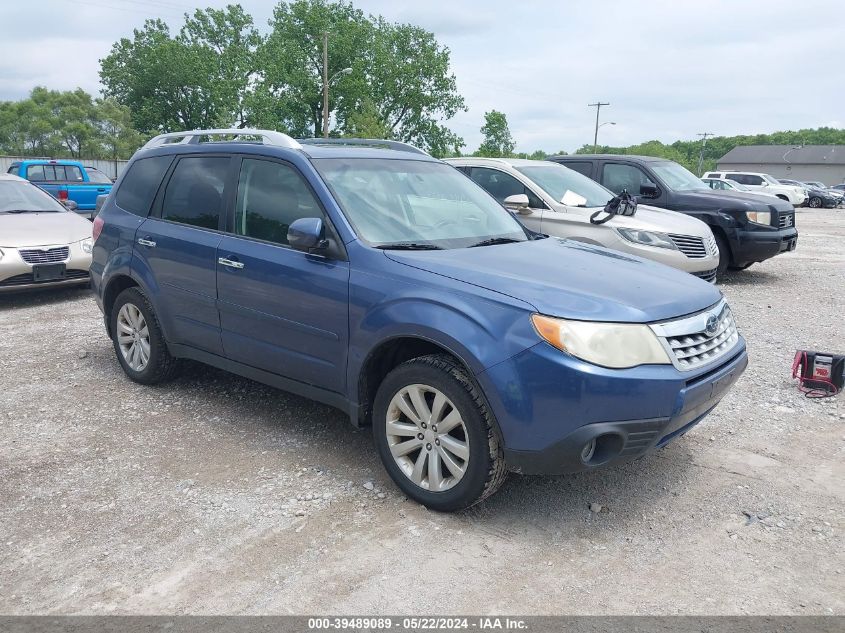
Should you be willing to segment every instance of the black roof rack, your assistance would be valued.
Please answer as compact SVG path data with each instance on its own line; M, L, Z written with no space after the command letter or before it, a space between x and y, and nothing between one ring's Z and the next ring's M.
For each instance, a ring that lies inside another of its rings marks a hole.
M303 145L325 145L358 146L380 148L425 155L429 155L421 149L409 144L397 141L381 139L343 138L310 138L296 140Z

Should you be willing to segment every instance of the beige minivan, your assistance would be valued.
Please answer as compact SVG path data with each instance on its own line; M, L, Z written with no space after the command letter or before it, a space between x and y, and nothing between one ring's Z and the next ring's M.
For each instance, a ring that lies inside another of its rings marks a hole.
M591 224L590 217L605 206L614 194L586 176L553 162L518 159L488 158L459 158L446 161L465 173L505 206L518 214L521 221L530 229L551 235L585 242L644 257L685 271L711 282L715 281L719 258L718 249L711 230L706 224L688 215L639 204L633 216L615 216L603 224ZM605 217L602 212L597 219Z
M36 288L88 284L93 243L91 222L66 208L50 195L24 179L8 174L0 174L0 293Z

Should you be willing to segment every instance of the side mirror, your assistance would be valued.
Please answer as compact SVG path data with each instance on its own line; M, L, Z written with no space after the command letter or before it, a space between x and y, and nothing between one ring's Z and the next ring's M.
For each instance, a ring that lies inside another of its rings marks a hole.
M68 210L75 212L78 208L78 204L74 201L69 199L65 199L60 201Z
M659 193L658 187L653 184L641 184L639 194L647 198L654 198L658 197Z
M504 198L504 206L507 208L516 210L521 213L528 211L529 199L526 194L515 194Z
M769 186L769 183L767 181L763 181L760 186L767 187Z
M328 241L323 238L323 224L321 218L301 218L294 221L288 228L287 237L289 245L296 250L306 252L310 252L316 249L324 248L328 245Z

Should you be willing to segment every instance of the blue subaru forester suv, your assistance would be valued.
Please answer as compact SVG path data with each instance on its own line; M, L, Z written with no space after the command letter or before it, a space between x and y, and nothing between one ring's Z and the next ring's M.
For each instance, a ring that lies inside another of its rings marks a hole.
M718 289L688 274L617 252L532 233L464 174L411 146L385 141L297 141L277 132L257 130L208 130L160 135L135 154L95 219L92 283L120 364L131 380L150 385L171 378L180 358L194 359L346 410L355 425L372 425L376 447L390 476L407 495L436 510L465 508L495 492L509 470L524 473L571 473L638 457L686 432L716 406L747 365L746 346Z

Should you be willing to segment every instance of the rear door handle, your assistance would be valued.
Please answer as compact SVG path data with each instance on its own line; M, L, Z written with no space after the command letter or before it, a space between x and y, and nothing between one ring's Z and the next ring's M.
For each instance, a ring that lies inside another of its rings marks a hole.
M156 242L145 238L139 238L137 241L138 244L143 246L152 247L156 247Z
M241 262L233 260L224 257L218 258L218 263L225 266L236 269L243 269L245 265Z

